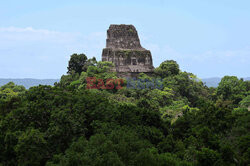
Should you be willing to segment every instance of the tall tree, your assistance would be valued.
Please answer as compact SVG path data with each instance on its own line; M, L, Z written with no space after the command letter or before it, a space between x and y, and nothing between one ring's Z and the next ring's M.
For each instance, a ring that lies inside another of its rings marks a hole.
M73 56L72 54L69 62L68 65L68 74L71 74L75 72L75 73L79 73L79 74L84 71L87 71L86 64L87 66L87 56L84 54L73 54Z
M168 60L163 62L162 62L159 67L155 69L155 73L161 77L163 78L165 77L179 74L180 71L179 66L176 61L172 60Z

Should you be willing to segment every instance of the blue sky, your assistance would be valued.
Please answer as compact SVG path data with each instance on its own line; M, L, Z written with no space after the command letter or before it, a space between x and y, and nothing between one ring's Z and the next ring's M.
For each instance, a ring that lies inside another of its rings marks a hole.
M186 1L182 0L128 0L124 1L112 0L103 1L97 0L86 1L80 0L69 1L63 0L45 0L41 1L27 0L9 0L0 2L0 78L58 78L67 71L67 65L71 54L76 53L84 53L90 58L94 56L101 61L101 54L102 50L105 46L106 32L110 24L134 24L139 34L142 46L152 52L154 66L157 67L162 62L166 60L172 59L177 61L183 71L191 72L202 78L229 75L235 75L239 77L250 77L250 1L246 0L190 0Z

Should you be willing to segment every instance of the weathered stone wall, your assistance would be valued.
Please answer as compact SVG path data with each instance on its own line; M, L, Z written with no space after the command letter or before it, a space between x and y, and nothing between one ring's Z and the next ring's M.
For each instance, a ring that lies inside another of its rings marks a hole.
M139 38L136 30L134 26L132 25L127 25L121 24L123 25L110 25L109 29L107 31L106 47L108 48L123 49L143 49L140 44Z
M134 26L132 25L127 25L121 24L123 25L110 25L110 26L107 32L107 40L106 47L108 48L104 48L102 54L102 61L110 61L114 63L115 65L115 71L118 72L118 75L123 76L134 76L141 72L148 73L152 73L154 69L153 65L152 56L150 51L145 49L140 45L140 41L136 30Z
M103 49L102 57L102 61L110 61L114 63L116 68L116 71L119 72L152 72L153 68L154 69L152 65L152 59L151 52L148 50L115 50L110 48L107 48Z

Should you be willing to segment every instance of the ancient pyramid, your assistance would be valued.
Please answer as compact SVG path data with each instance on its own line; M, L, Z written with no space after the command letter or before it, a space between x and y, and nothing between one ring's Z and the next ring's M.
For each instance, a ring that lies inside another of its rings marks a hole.
M140 73L142 72L148 74L152 73L154 68L153 66L151 52L147 50L141 46L137 31L133 25L126 25L123 24L119 25L110 25L109 29L107 31L106 48L103 49L102 56L102 61L112 61L115 65L115 69L114 69L118 74L119 76L124 77L135 77Z

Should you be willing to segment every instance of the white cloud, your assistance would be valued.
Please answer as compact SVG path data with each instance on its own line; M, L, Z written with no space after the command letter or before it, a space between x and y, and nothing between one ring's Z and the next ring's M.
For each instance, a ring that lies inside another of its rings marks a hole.
M244 47L240 49L232 50L209 50L204 52L198 53L188 53L190 52L184 53L174 49L168 45L160 46L156 44L146 44L147 48L151 50L153 55L153 58L158 59L158 58L167 60L171 59L176 60L190 60L202 62L206 62L209 60L215 61L218 60L221 62L230 61L233 59L242 60L240 61L248 62L249 64L250 56L250 47Z
M199 52L193 53L188 51L184 52L179 51L168 45L159 45L154 43L146 42L145 47L146 48L151 50L154 62L155 67L159 66L163 61L168 60L175 60L179 64L181 69L184 71L192 72L202 78L207 77L221 76L228 75L234 75L239 76L246 77L250 75L249 70L250 72L250 46L244 47L238 49L220 50L210 50L203 52Z
M100 60L102 48L105 46L105 33L101 33L97 32L89 34L74 33L68 32L63 32L55 31L44 29L38 29L30 27L25 28L13 27L2 27L0 30L0 78L22 78L26 77L41 78L59 78L61 75L66 73L67 65L69 59L71 54L76 53L85 53L89 57L95 56Z
M40 29L35 29L31 27L22 28L16 27L6 27L8 28L2 27L4 28L0 28L0 34L1 40L0 42L4 40L7 42L20 41L46 41L46 40L50 42L65 42L74 40L79 34L70 33L53 31L52 30Z
M217 51L211 50L204 53L200 55L201 59L204 61L211 59L218 60L223 63L227 61L233 62L232 60L240 61L244 62L248 62L249 64L250 56L250 47L242 47L244 48L233 50L221 50Z
M53 31L42 29L35 29L31 27L22 28L16 27L6 27L8 28L4 27L6 28L0 28L0 32L20 32L18 33L22 32L26 32L41 33L46 35L49 34L57 34L60 32Z

